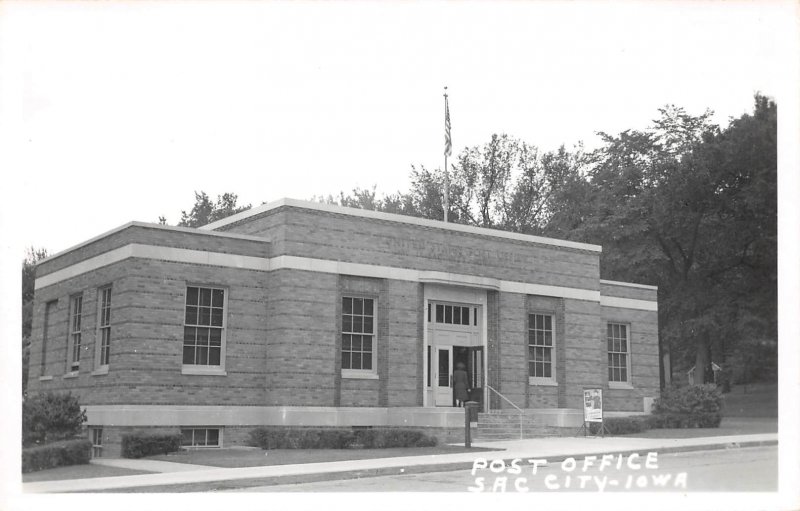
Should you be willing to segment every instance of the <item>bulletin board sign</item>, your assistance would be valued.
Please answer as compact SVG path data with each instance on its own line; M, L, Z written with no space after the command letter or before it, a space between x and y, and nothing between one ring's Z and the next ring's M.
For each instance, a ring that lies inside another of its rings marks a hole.
M603 403L602 388L583 388L584 404L584 423L591 422L603 423Z

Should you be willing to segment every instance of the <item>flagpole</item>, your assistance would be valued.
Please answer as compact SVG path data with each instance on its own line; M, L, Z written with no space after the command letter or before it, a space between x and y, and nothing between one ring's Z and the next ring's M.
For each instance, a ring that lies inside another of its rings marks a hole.
M448 222L449 198L449 176L447 160L449 150L450 138L449 114L448 101L447 86L444 87L445 113L446 143L444 154L444 218L444 222Z

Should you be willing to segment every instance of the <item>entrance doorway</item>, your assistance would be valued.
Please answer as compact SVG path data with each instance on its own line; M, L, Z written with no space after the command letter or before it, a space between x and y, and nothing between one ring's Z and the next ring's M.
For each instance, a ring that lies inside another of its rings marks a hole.
M451 407L456 406L453 384L453 372L462 364L468 375L468 399L481 402L483 393L484 369L483 350L479 317L480 307L473 305L436 302L431 302L429 306L428 325L428 396L428 406Z

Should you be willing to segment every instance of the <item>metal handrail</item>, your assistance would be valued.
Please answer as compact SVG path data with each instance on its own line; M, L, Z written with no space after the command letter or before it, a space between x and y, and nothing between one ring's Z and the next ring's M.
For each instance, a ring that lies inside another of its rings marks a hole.
M523 439L523 421L524 411L505 396L491 386L486 383L486 388L490 390L496 394L516 409L519 413L519 421L520 439ZM491 406L490 399L487 399L487 413L491 413Z

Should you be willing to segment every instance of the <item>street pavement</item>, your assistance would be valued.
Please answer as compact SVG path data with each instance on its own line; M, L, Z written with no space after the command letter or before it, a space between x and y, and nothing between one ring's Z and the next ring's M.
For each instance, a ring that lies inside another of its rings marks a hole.
M635 459L631 469L626 456L618 469L616 457L611 463L600 468L601 459L591 460L592 464L583 470L584 459L578 459L573 467L571 462L552 462L545 466L538 466L534 475L530 464L521 464L519 474L512 466L478 469L466 469L453 471L383 476L345 480L254 487L230 490L234 492L468 492L495 493L534 492L654 492L696 492L701 491L750 492L777 491L778 473L777 446L758 447L663 454L657 455L649 469L644 459Z
M488 460L547 459L551 462L570 457L580 458L592 455L657 452L661 455L672 452L770 445L776 445L779 436L775 433L676 439L619 437L567 437L481 442L472 445L491 449L477 453L468 452L452 454L354 460L332 462L233 468L222 468L198 466L191 470L163 465L161 473L73 480L31 482L23 484L23 492L40 493L110 491L156 488L165 489L189 485L201 486L205 483L247 481L241 486L258 486L307 481L351 479L357 477L471 469L477 457ZM134 460L125 460L126 468L138 468Z

